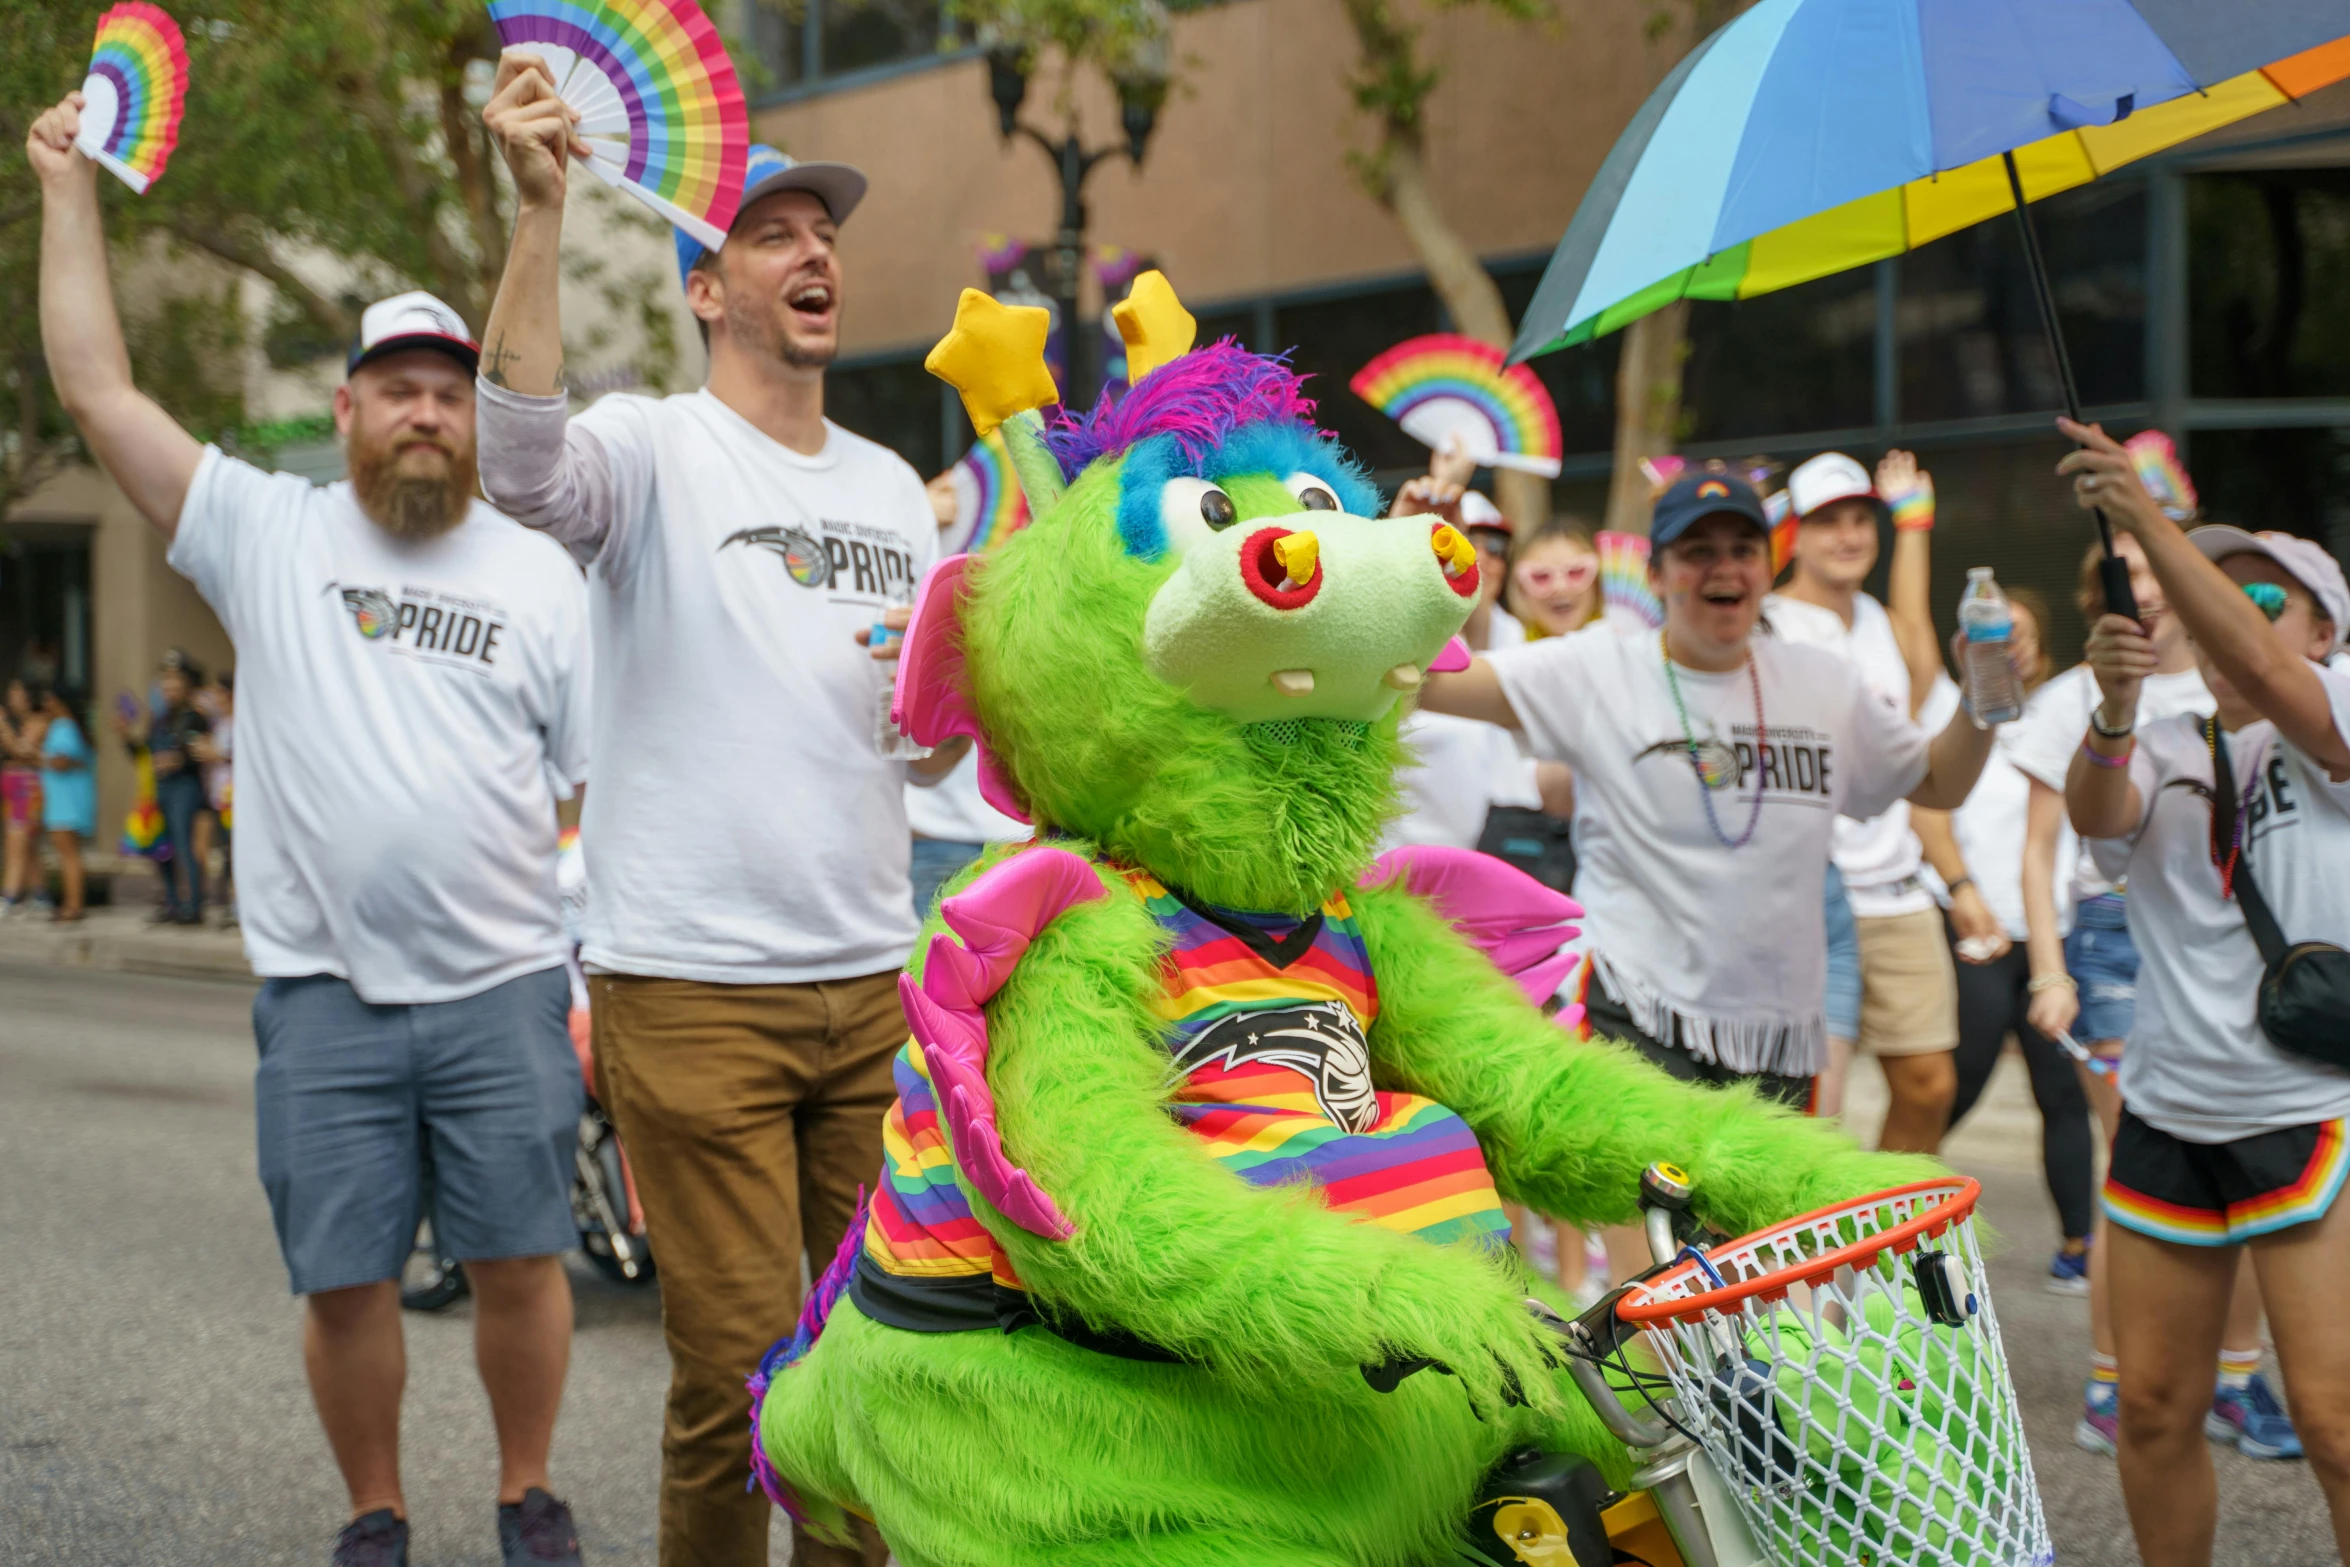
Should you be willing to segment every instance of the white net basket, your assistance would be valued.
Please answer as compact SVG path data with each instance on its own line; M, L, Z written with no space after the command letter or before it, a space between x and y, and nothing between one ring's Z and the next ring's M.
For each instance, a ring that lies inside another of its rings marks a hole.
M1954 1176L1843 1203L1695 1255L1629 1291L1617 1308L1668 1381L1672 1417L1703 1445L1728 1485L1758 1548L1783 1567L2045 1567L2054 1557L1971 1219L1979 1184Z

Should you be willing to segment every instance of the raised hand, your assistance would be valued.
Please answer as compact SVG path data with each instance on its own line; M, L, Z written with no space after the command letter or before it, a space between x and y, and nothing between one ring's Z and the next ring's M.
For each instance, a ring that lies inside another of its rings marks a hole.
M498 145L513 176L521 206L561 209L567 187L568 158L587 155L588 147L574 132L580 116L557 96L555 80L544 58L527 48L509 47L501 53L492 96L483 111L484 125Z
M2084 425L2062 417L2057 422L2061 432L2081 445L2058 463L2057 473L2072 476L2077 504L2085 510L2102 510L2113 525L2135 535L2146 525L2166 521L2139 476L2131 454L2097 425Z
M1478 465L1459 433L1447 435L1444 445L1433 454L1428 475L1436 481L1450 484L1456 488L1465 488L1474 475Z
M2156 668L2157 657L2151 641L2137 622L2121 615L2105 614L2091 627L2084 653L2104 699L2102 706L2110 728L2118 728L2134 719L2141 683Z
M1434 516L1457 527L1461 525L1460 508L1465 491L1463 485L1430 474L1408 480L1399 491L1389 513L1390 517L1426 515Z
M79 116L86 100L78 89L36 118L27 135L27 155L37 177L44 185L77 178L86 186L93 185L97 163L77 152L72 143L79 130Z

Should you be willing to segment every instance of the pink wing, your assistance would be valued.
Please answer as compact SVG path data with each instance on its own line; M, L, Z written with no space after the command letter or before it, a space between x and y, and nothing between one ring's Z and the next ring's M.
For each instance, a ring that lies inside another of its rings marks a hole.
M1380 857L1362 879L1364 887L1400 881L1408 892L1427 899L1456 930L1484 953L1538 1005L1548 1000L1581 959L1570 945L1579 933L1574 921L1583 913L1579 905L1497 858L1473 851L1433 846L1403 846ZM1569 1005L1554 1020L1571 1030L1581 1027L1581 1006Z
M1016 854L940 904L941 919L962 939L960 946L942 933L931 940L920 985L908 974L899 976L901 998L913 1035L923 1048L959 1165L975 1187L1005 1216L1032 1233L1062 1240L1075 1228L1027 1172L1011 1161L1002 1145L993 1099L985 1074L989 1043L983 1005L1000 989L1038 934L1066 909L1108 895L1091 864L1066 850L1038 846Z
M934 747L957 735L970 735L978 751L980 790L990 806L1023 823L1031 820L988 749L965 685L960 612L972 555L958 554L936 563L917 588L912 618L895 675L891 715L899 730L918 743Z

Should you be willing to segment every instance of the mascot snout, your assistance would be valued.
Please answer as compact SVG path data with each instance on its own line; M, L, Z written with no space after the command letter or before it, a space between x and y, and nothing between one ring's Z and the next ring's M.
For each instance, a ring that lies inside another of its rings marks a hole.
M1427 517L1371 518L1314 510L1311 531L1275 525L1233 530L1187 544L1178 567L1150 602L1144 629L1144 659L1153 673L1186 691L1193 701L1245 723L1310 717L1368 722L1382 717L1401 694L1418 688L1428 665L1465 621L1477 598L1475 552L1455 529Z

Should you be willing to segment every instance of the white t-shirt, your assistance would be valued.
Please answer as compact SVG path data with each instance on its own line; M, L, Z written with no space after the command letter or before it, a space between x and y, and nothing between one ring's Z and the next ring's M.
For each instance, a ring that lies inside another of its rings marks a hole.
M608 526L590 563L589 604L598 661L595 776L581 824L597 870L583 959L597 970L725 983L802 983L874 973L901 965L918 930L911 906L904 764L879 757L873 731L887 671L854 642L893 592L907 593L936 560L938 526L918 476L892 451L828 423L824 451L806 457L774 441L706 390L662 399L609 395L570 422L568 441L597 448L608 474ZM484 394L485 481L490 440L504 405Z
M2027 776L2062 794L2072 759L2086 737L2092 713L2101 700L2092 670L2084 663L2051 678L2036 694L2023 717L2002 732L2003 752ZM2213 712L2213 701L2199 671L2191 669L2179 673L2149 675L2141 685L2138 713L2139 727L2180 714L2199 718ZM2054 889L2062 921L2069 930L2072 906L2115 890L2092 855L2084 852L2073 855L2073 879L2069 889L2060 878Z
M993 808L979 791L977 754L974 750L933 786L920 786L909 782L904 788L904 803L910 829L917 837L964 843L1017 842L1033 837L1033 828Z
M1933 907L1933 897L1919 879L1923 858L1922 845L1910 825L1908 803L1902 799L1877 816L1864 821L1841 819L1835 822L1833 860L1843 877L1854 916L1865 918L1910 914ZM1855 667L1869 691L1893 703L1908 717L1913 684L1887 612L1871 595L1855 594L1853 624L1848 628L1833 610L1779 594L1769 595L1764 606L1767 624L1784 641L1828 649Z
M1509 729L1479 721L1415 709L1403 722L1401 734L1418 759L1397 769L1396 784L1404 803L1404 813L1390 822L1382 838L1381 849L1405 845L1429 845L1476 849L1491 806L1540 807L1534 760ZM1489 648L1524 646L1524 626L1497 606L1490 611Z
M2022 944L2030 935L2024 911L2021 863L2028 836L2030 777L2016 764L2017 737L2031 726L2054 686L2050 681L2031 695L2020 718L1997 729L1993 751L1966 802L1951 815L1952 830L1968 873L1984 901L2011 939ZM2079 844L2068 822L2060 824L2052 874L2059 937L2070 931L2072 907L2069 891Z
M586 776L590 688L584 588L563 550L477 502L459 526L431 541L398 541L364 516L346 483L321 489L294 475L266 473L208 447L190 487L168 558L217 612L238 650L237 767L233 854L245 948L261 976L340 975L370 1004L428 1003L462 998L565 960L555 880L556 798Z
M1786 915L1820 904L1836 816L1874 817L1918 786L1927 769L1928 736L1897 706L1867 691L1854 668L1831 654L1760 635L1751 644L1763 702L1758 726L1749 671L1712 674L1674 667L1694 735L1715 765L1714 818L1730 839L1744 832L1759 789L1762 803L1753 838L1734 850L1715 836L1655 635L1632 639L1602 626L1489 655L1537 756L1567 762L1577 776L1575 897L1587 909L1584 929L1596 975L1651 1036L1670 1039L1675 1021L1691 1054L1741 1072L1816 1073L1825 1065L1823 921Z
M2093 844L2108 876L2128 875L2130 930L2140 952L2137 1004L2119 1081L2125 1104L2150 1125L2192 1143L2223 1142L2350 1114L2350 1076L2277 1049L2259 1028L2254 1013L2263 963L2236 901L2222 898L2219 872L2212 860L2212 760L2195 717L2178 716L2140 725L2129 773L2142 801L2142 817L2129 836ZM2245 856L2286 939L2350 945L2350 783L2338 784L2264 719L2226 737L2247 822ZM2319 667L2338 732L2350 736L2350 675Z

